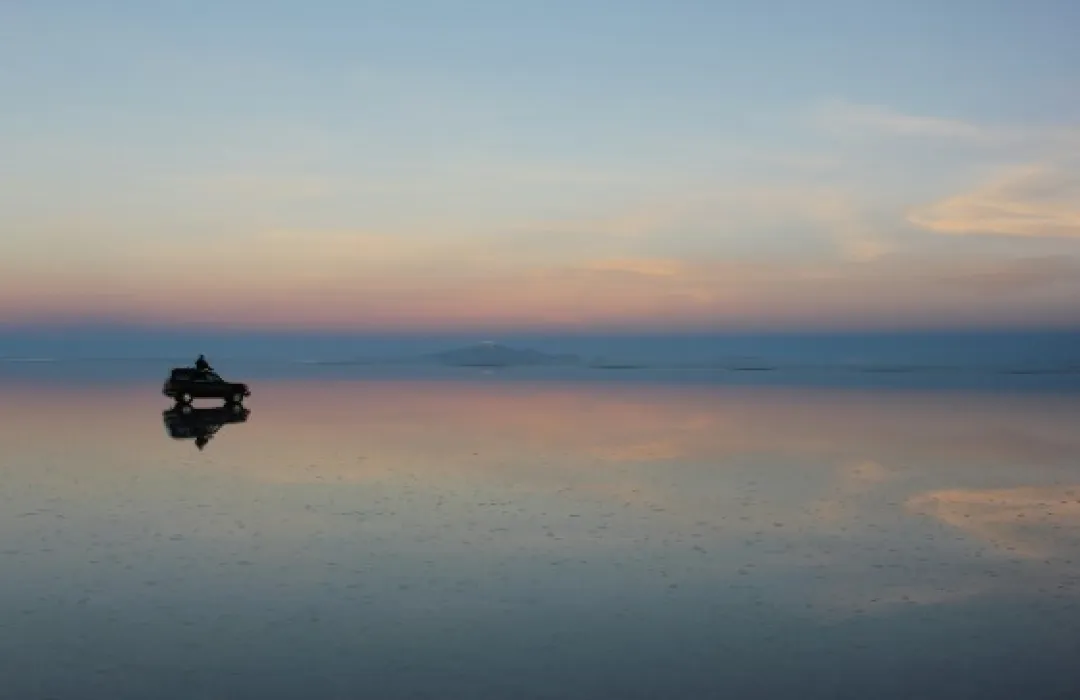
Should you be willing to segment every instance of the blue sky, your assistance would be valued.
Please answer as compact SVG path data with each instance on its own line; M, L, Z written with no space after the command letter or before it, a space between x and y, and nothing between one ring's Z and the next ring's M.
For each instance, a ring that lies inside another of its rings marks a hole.
M8 3L0 11L0 75L0 129L8 151L0 165L0 322L87 319L350 329L451 327L687 327L1080 325L1080 94L1075 89L1080 9L1068 2L605 2L440 2ZM215 306L215 312L192 311L184 298Z

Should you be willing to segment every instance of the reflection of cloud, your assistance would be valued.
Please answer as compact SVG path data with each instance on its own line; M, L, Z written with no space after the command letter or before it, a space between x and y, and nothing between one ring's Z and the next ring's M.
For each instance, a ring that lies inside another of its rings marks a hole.
M414 464L437 465L440 473L462 476L495 473L560 481L594 480L610 466L637 461L672 460L682 464L722 464L747 455L842 466L830 472L829 494L855 496L892 482L891 465L947 462L955 467L1020 464L1030 468L1072 465L1080 451L1080 438L1070 417L1077 410L1069 398L1016 397L988 402L974 395L888 396L819 392L651 387L646 391L557 383L480 385L456 383L397 382L351 383L278 385L279 402L260 405L257 418L243 428L248 444L273 444L273 454L293 455L298 465L312 462L306 454L320 455L320 445L349 434L363 460L339 465L345 478L362 480L382 475L385 464L406 456ZM300 469L276 470L283 460L270 460L254 474L304 480L310 478ZM302 412L283 397L293 393L303 398ZM536 461L557 456L546 469L535 471Z
M431 488L459 489L462 484L505 482L527 491L552 492L567 488L615 503L656 504L678 521L723 513L752 495L740 463L788 464L784 469L760 472L774 503L733 524L756 530L781 519L787 528L821 529L845 525L866 516L867 503L904 502L907 479L895 478L921 465L948 465L951 471L1023 466L1035 478L1076 462L1080 441L1074 425L1075 399L1064 397L1000 397L990 402L976 395L868 395L842 392L648 386L641 388L551 382L482 384L378 381L328 384L268 382L260 389L251 422L226 428L210 456L237 464L235 476L273 484L375 483L410 473ZM143 391L93 394L28 388L7 390L0 411L0 442L12 451L68 460L66 443L56 443L52 435L83 435L84 449L141 454L160 438L160 413ZM133 425L159 423L131 435Z
M458 474L501 472L520 464L532 470L532 456L555 455L572 461L550 467L554 471L599 470L612 461L647 459L675 460L687 464L722 464L734 458L754 455L832 465L830 489L838 493L856 493L891 482L898 465L944 462L955 468L1022 465L1028 470L1072 466L1080 452L1080 434L1075 429L1076 399L1068 396L997 396L992 402L977 394L865 394L860 392L704 387L578 385L560 382L483 384L454 382L390 381L323 383L274 381L261 388L253 420L235 429L258 454L278 458L249 462L253 477L272 472L290 459L303 466L323 455L321 446L349 439L351 454L366 459L340 465L344 476L360 478L382 473L377 457L404 455ZM48 434L83 431L107 436L128 433L132 421L158 420L152 392L111 392L92 395L44 387L8 388L0 408L0 442L49 445ZM45 420L40 416L63 400L69 409ZM298 470L287 469L288 477L307 478ZM138 411L148 401L154 410Z
M991 490L945 490L928 492L911 498L906 507L915 512L932 516L979 539L1029 558L1042 558L1054 556L1067 556L1080 546L1080 485L1069 487L1025 487Z
M251 450L241 462L245 473L259 480L313 482L327 474L308 465L332 463L333 477L358 482L382 478L403 459L418 472L452 478L498 475L550 484L598 482L624 486L635 478L612 467L652 461L722 469L741 458L756 457L797 464L828 465L828 481L801 495L809 501L856 499L879 488L894 488L898 466L947 463L953 469L1023 466L1031 471L1073 465L1080 450L1080 436L1074 426L1075 400L1067 396L999 397L992 401L963 393L870 395L848 392L687 387L578 385L557 382L480 384L453 382L270 382L261 388L252 421L229 429L241 439L224 439L214 450ZM106 449L113 436L130 434L132 425L160 421L158 410L144 392L73 393L62 388L7 388L0 410L0 442L41 450L52 444L49 435L93 433L102 439L90 442ZM124 440L158 441L158 427ZM48 408L61 403L67 408L59 413Z
M348 532L350 557L360 547L384 548L395 557L469 556L588 561L613 560L663 578L662 586L694 579L795 606L801 614L831 618L895 612L897 606L945 604L974 596L1015 592L1017 585L1058 583L1069 566L1036 562L1009 578L988 579L985 569L1008 562L941 535L935 522L908 516L922 511L1032 556L1065 551L1061 538L1077 531L1077 489L925 490L934 486L1022 473L1033 481L1047 481L1075 465L1080 443L1074 424L1076 397L880 393L611 384L385 381L259 382L250 422L225 428L205 454L163 437L159 403L145 387L108 391L25 385L6 388L0 410L1 470L31 485L12 489L12 501L42 512L28 519L8 518L28 538L46 517L99 509L131 529L213 539L223 551L261 531L259 546L286 552L290 569L315 532ZM139 518L115 518L115 507L139 509ZM60 501L40 503L45 486ZM1018 513L1037 527L1017 526Z
M917 210L910 215L910 220L919 226L942 234L1080 238L1080 175L1076 171L1038 165L1018 168L969 192L952 197L930 206Z

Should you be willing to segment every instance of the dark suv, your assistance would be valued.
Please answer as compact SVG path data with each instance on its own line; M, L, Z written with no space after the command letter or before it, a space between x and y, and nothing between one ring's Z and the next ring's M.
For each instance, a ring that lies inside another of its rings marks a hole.
M251 396L247 384L228 382L212 371L202 371L192 368L177 368L172 370L163 387L163 394L182 404L188 404L195 398L217 398L233 404L240 404L245 397Z

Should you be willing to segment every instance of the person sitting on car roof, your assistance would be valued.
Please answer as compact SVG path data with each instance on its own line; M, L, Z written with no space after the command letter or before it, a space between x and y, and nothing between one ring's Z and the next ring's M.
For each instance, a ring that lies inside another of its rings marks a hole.
M201 353L195 363L195 368L201 373L207 373L213 370L205 358Z

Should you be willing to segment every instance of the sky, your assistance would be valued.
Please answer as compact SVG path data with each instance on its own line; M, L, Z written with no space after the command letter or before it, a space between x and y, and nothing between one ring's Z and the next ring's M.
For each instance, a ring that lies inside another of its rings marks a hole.
M124 323L247 329L354 331L520 330L629 331L1021 328L1080 329L1080 42L1080 5L1064 0L853 1L600 0L533 3L487 0L94 2L15 0L0 7L0 324Z

